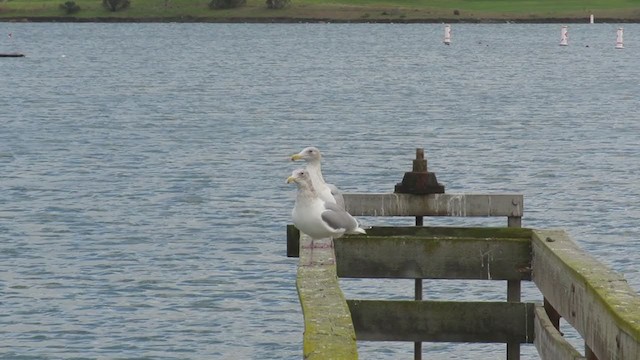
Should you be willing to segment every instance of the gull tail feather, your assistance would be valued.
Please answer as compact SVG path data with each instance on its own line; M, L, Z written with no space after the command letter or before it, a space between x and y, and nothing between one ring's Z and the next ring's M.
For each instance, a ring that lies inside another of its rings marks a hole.
M366 234L366 231L360 227L358 227L354 229L346 233L349 234Z

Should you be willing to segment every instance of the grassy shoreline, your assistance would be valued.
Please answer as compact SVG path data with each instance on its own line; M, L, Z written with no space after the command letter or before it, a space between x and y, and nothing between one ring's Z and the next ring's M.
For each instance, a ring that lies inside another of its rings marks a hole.
M319 18L262 17L258 18L245 18L237 17L220 19L216 18L171 17L155 18L113 18L107 17L85 18L63 17L26 17L6 18L0 17L0 22L17 23L53 23L57 22L62 23L251 23L264 24L269 23L273 24L300 23L332 23L367 24L371 23L384 24L454 23L483 24L513 23L534 24L556 23L569 24L589 23L589 19L579 18L541 18L529 19L475 18L435 18L413 19L345 19ZM640 19L599 18L597 23L640 23Z
M208 0L131 0L130 8L112 13L103 8L100 0L75 0L81 9L77 14L67 15L59 6L67 0L0 0L0 21L10 22L223 22L288 23L311 22L362 23L498 23L502 22L545 23L557 22L568 23L585 23L589 21L589 15L594 14L597 22L640 22L640 2L636 0L568 0L560 2L556 0L532 0L524 2L497 0L323 0L292 0L291 6L280 10L267 9L264 0L247 0L247 5L240 8L225 10L213 10L208 8Z

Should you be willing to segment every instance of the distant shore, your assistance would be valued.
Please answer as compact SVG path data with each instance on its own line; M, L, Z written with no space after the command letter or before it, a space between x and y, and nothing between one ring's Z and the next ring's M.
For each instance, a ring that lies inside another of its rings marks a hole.
M392 2L381 0L291 0L290 5L280 9L269 9L265 4L265 0L245 0L245 5L230 9L212 9L209 5L211 0L132 0L129 7L110 12L98 1L89 2L69 1L73 3L79 2L79 10L70 14L61 8L60 0L18 0L0 1L0 22L55 22L136 23L328 23L397 23L401 24L422 23L589 23L590 16L594 15L596 23L640 23L640 5L631 4L626 0L592 0L589 5L553 0L535 0L523 2L498 0L399 0Z
M179 17L164 17L126 18L106 17L86 18L64 17L28 17L0 18L0 22L28 22L41 23L46 22L75 23L355 23L406 24L429 23L458 23L481 24L518 23L532 24L541 23L566 23L570 24L583 23L589 23L589 19L582 18L531 18L527 19L517 18L512 19L498 18L449 18L381 19L348 19L314 18L267 17L253 17L209 18L185 16ZM640 19L598 18L596 23L640 23Z

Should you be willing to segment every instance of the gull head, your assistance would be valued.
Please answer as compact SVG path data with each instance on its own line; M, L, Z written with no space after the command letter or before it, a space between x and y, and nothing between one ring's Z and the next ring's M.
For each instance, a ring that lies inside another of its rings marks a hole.
M304 160L308 162L313 162L318 161L318 163L321 159L321 154L319 149L315 147L307 147L298 153L291 156L291 161L302 160Z
M308 186L311 182L310 176L308 171L304 169L297 169L292 172L292 174L287 179L287 183L295 183L299 186Z

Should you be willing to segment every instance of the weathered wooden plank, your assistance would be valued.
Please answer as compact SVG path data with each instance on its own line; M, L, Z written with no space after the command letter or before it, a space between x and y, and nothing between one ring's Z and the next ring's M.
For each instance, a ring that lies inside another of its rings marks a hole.
M310 248L310 238L304 234L301 239L300 254L297 275L297 288L304 318L305 328L303 340L303 351L304 359L358 359L355 333L347 303L339 286L336 274L334 250L329 239L315 241L316 245L321 243L329 246L322 248Z
M368 236L393 236L416 237L424 237L459 238L463 237L484 238L495 238L526 239L530 241L532 230L527 228L489 227L454 227L444 226L440 227L422 226L374 226L366 229Z
M432 229L435 231L424 231L424 236L391 236L361 235L343 237L335 240L338 277L369 278L477 279L490 280L530 280L531 245L527 238L453 237L432 236L444 231L440 229ZM464 231L459 228L458 234L474 235L473 229L469 228ZM369 234L381 233L380 229L368 229Z
M512 238L525 239L529 240L531 236L531 229L525 228L482 227L401 227L378 226L367 229L367 235L380 236L400 236L465 237L492 238ZM293 225L289 224L286 229L287 235L287 257L298 257L299 253L300 233L298 229Z
M535 333L534 344L542 360L583 360L585 359L559 332L548 317L544 307L540 305L536 305L534 312L535 316L534 323L534 331Z
M488 195L478 194L438 194L420 195L389 193L373 194L344 194L346 210L355 216L451 216L474 217L502 216L511 217L521 217L523 213L523 195L511 194L492 194Z
M582 335L587 345L599 359L632 360L640 359L640 295L633 290L622 277L579 248L563 231L534 230L532 238L533 260L532 258L533 280L551 306Z
M379 341L408 341L505 343L511 341L521 343L533 343L533 303L479 302L423 301L347 300L350 309L358 340Z

